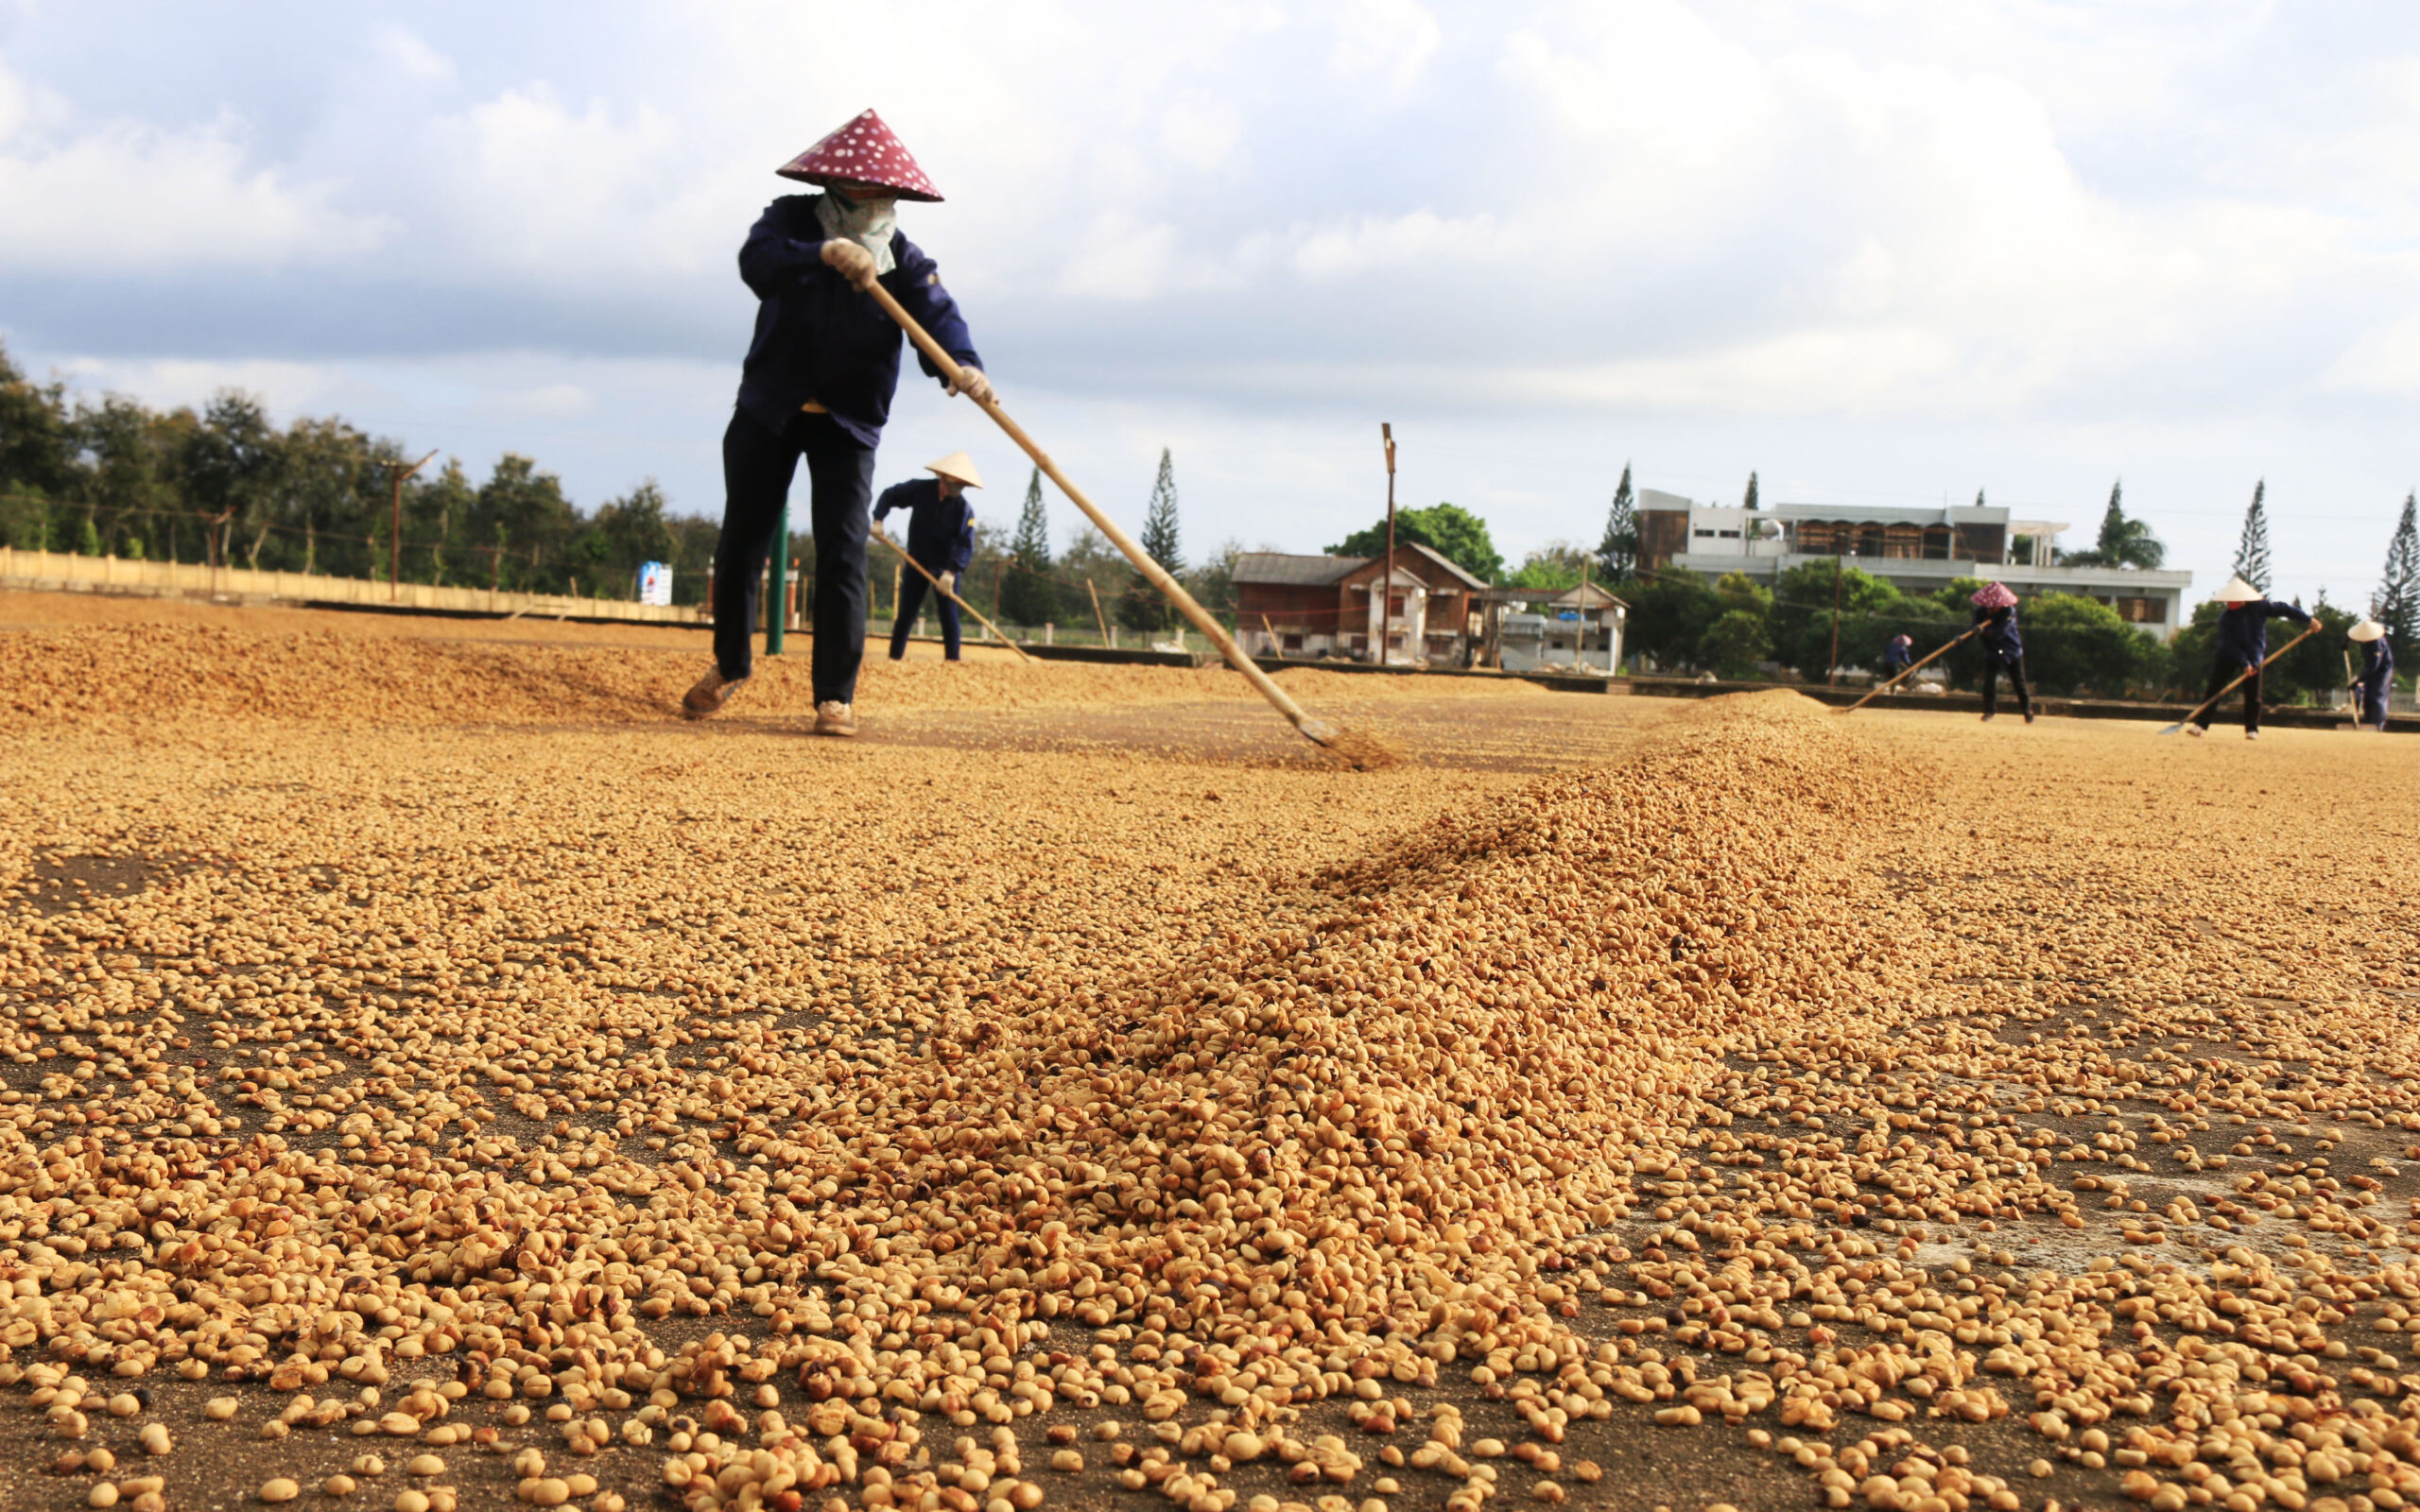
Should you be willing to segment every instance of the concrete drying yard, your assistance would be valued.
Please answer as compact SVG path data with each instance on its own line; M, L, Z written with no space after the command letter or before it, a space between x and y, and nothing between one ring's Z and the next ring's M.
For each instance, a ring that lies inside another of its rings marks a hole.
M1305 703L1386 737L1412 760L1376 774L1338 771L1221 671L870 662L856 742L812 741L801 657L767 672L710 725L667 717L703 657L698 632L412 621L0 595L0 1507L1106 1507L1373 1512L1493 1506L2217 1507L2363 1512L2420 1498L2413 1206L2420 1198L2420 845L2406 743L2325 730L2159 740L2146 725L1825 713L1787 693L1685 704L1447 680L1288 674Z

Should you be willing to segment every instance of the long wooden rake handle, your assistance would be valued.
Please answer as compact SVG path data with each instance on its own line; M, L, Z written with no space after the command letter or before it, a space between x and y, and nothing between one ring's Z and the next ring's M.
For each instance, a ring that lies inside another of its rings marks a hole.
M2247 668L2177 723L2160 730L2159 734L2170 734L2180 731L2205 711L2216 705L2240 685L2322 628L2321 623L2315 617L2302 633L2263 659L2257 666Z
M936 591L962 609L1002 640L1024 662L1029 663L1034 660L1010 637L951 589L944 586L903 547L887 535L878 521L871 524L871 532L874 539L889 547L930 583Z
M1885 692L1977 633L1982 627L1977 626L1943 645L1883 683L1872 689L1856 702L1841 711L1844 713L1854 712L1877 696Z
M1309 714L1264 673L1217 620L1120 527L1100 510L994 399L977 401L987 414L1085 515L1151 585L1162 593L1279 713L1307 738L1322 746L1334 745L1341 732L1327 723ZM955 387L963 387L964 369L878 282L866 290Z

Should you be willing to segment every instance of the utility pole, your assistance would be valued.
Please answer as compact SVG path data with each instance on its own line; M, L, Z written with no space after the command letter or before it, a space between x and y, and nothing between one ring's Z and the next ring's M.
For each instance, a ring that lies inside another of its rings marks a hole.
M1396 508L1394 492L1395 475L1395 446L1392 437L1391 422L1382 422L1382 438L1388 480L1387 498L1387 541L1385 561L1380 588L1381 623L1379 628L1378 657L1381 667L1389 662L1389 636L1392 620L1392 581L1395 545Z
M433 450L407 469L396 464L389 464L391 483L390 556L390 603L399 597L400 573L401 498L403 484L438 454Z
M1590 639L1588 593L1589 585L1588 574L1590 562L1588 557L1582 556L1579 594L1578 644L1581 649L1576 657L1577 670L1585 670L1585 653L1588 648L1586 642Z
M1827 686L1835 686L1837 679L1839 635L1842 575L1840 557L1835 554L1835 590L1832 615L1830 656L1827 664Z

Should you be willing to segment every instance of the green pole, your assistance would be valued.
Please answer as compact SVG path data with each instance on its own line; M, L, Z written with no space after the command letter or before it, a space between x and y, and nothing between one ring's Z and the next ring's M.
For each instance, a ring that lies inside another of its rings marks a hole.
M786 503L778 521L776 539L770 560L768 586L765 655L779 656L785 653L786 608L787 508Z

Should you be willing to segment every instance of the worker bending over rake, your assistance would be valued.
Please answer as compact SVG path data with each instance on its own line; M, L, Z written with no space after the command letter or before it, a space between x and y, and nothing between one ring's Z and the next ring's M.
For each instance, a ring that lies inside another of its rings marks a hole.
M980 401L991 394L964 320L930 258L894 227L895 203L901 199L939 202L942 198L889 128L870 109L778 170L781 176L819 185L823 193L777 198L761 216L739 251L740 275L761 301L734 415L723 439L726 502L714 577L715 664L682 701L685 716L699 719L717 713L750 675L760 580L800 458L808 465L816 554L812 665L816 734L854 735L854 693L863 657L869 507L875 451L899 376L902 331L864 291L880 283L964 370L963 390ZM920 352L922 370L939 380L942 371Z
M2205 703L2187 731L2197 738L2206 733L2215 711L2209 704L2233 679L2250 669L2242 683L2245 738L2258 739L2262 676L2260 668L2267 656L2267 621L2275 618L2289 619L2299 627L2308 627L2312 616L2296 606L2268 600L2262 591L2237 575L2219 593L2225 607L2217 620L2218 650L2205 695Z
M2027 724L2032 723L2035 716L2023 669L2023 648L2016 619L2016 595L2003 584L1994 581L1969 596L1974 608L1973 623L1984 648L1985 660L1982 679L1983 721L1991 721L1996 714L1996 680L2004 669Z
M961 450L925 466L934 478L907 481L883 491L873 514L877 523L895 509L910 511L906 552L924 572L905 576L894 609L890 658L895 662L904 659L910 627L921 613L928 573L940 588L937 605L948 662L960 661L961 628L956 588L973 559L975 520L963 491L982 486L970 457Z

